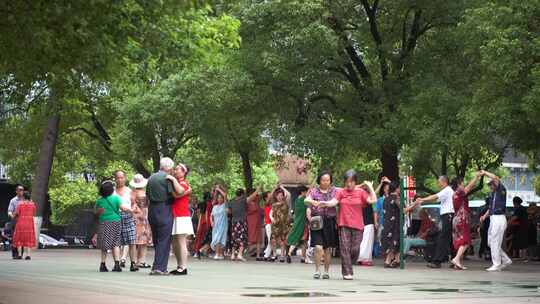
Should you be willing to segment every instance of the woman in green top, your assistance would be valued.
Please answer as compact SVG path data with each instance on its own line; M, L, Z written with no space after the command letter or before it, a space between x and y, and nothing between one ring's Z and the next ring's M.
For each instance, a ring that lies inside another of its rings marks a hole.
M302 240L305 231L306 217L306 210L307 208L304 202L306 195L308 189L303 185L299 187L300 194L296 199L294 205L294 221L292 229L288 236L287 242L289 246L289 249L287 257L287 263L291 263L291 256L295 248L299 245ZM305 263L306 250L305 246L302 246L302 263Z
M97 245L101 250L101 263L99 271L102 272L109 272L105 264L108 250L112 250L112 252L115 263L114 267L112 271L117 272L121 272L119 261L120 256L121 234L121 221L120 210L127 212L133 212L130 208L122 205L120 197L113 195L115 187L112 181L107 180L100 185L99 192L101 196L96 202L95 210L99 218L99 224L97 241Z

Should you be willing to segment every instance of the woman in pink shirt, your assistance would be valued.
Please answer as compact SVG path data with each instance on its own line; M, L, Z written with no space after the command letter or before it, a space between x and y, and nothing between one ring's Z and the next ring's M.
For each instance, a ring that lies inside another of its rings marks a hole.
M342 262L342 274L344 280L353 280L353 271L352 264L358 259L360 244L362 240L364 226L363 219L363 209L368 203L372 204L376 202L377 198L371 182L365 182L357 186L357 173L353 170L348 170L345 174L344 178L345 188L340 190L332 201L320 202L321 206L332 207L339 204L337 220L339 229L340 251ZM363 186L368 189L366 191Z

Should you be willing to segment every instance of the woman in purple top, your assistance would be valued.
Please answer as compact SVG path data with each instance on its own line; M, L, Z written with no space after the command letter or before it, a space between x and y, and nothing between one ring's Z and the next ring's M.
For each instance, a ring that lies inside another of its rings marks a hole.
M321 259L324 253L324 270L323 279L329 279L329 269L332 256L331 255L332 248L336 248L338 244L338 239L336 219L337 211L336 207L325 207L320 205L316 207L312 204L315 202L322 202L331 201L336 195L339 189L332 185L333 180L332 175L328 172L322 172L317 178L318 187L311 188L304 202L310 207L306 211L306 216L310 225L310 246L315 248L315 266L316 270L314 276L315 279L321 279L320 269ZM320 220L320 224L314 223Z

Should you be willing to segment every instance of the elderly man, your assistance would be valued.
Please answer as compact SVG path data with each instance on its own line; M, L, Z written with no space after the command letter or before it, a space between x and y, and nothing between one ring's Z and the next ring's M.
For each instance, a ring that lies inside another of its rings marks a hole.
M502 247L505 232L507 227L506 210L506 189L498 176L486 171L481 171L481 175L486 176L492 180L488 184L491 191L489 198L489 209L480 217L480 221L483 222L490 218L490 223L488 233L488 242L491 252L491 256L493 265L486 270L491 272L496 271L500 271L512 264L512 261L504 251Z
M441 268L441 263L447 261L450 254L451 254L452 234L452 222L454 213L453 200L454 191L452 189L449 185L449 180L447 176L440 176L438 180L438 184L441 190L437 193L423 198L417 198L416 205L432 202L440 201L440 216L442 227L437 240L437 248L433 260L429 262L428 267L433 268Z
M21 185L17 185L16 188L16 196L11 199L8 208L8 217L9 217L11 221L10 225L11 227L12 237L15 230L16 223L17 221L14 214L18 206L23 200L23 196L25 188ZM12 249L12 258L15 259L19 258L20 255L22 255L22 251L19 256L19 254L17 248L13 246Z
M183 189L174 177L170 175L174 167L174 163L171 158L165 157L160 160L160 171L152 175L148 180L146 191L147 197L149 201L149 208L148 219L151 227L155 253L153 265L150 275L168 275L167 268L169 255L171 244L171 237L173 222L173 218L171 206L174 195L183 195Z

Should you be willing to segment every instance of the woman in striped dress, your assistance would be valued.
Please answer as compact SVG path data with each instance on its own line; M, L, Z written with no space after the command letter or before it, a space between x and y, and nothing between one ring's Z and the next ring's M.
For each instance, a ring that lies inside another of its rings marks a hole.
M108 250L111 250L114 258L114 267L112 271L117 272L121 272L120 261L121 229L121 218L120 211L132 213L131 208L123 205L120 197L113 195L115 187L113 181L106 181L101 184L99 191L101 197L96 202L95 210L99 218L99 224L97 242L98 249L101 249L101 263L99 271L102 272L108 272L106 265L106 259Z

